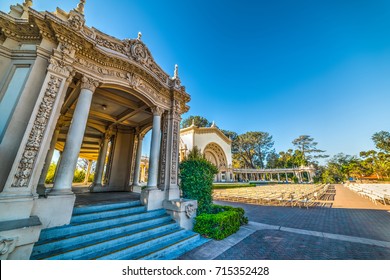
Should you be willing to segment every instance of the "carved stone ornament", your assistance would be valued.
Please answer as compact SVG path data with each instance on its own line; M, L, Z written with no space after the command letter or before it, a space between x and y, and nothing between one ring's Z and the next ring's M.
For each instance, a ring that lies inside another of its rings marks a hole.
M162 120L162 128L161 151L160 166L161 170L160 175L160 183L161 185L165 185L166 173L167 152L168 134L168 118L165 116Z
M154 116L158 116L162 117L161 116L164 112L165 110L162 108L155 106L156 107L152 107L152 109L151 109Z
M75 48L70 44L66 42L64 42L60 44L58 48L62 54L63 55L69 57L73 57L75 52Z
M179 143L180 139L179 132L179 122L174 120L173 125L173 134L172 149L171 154L172 152L171 169L170 180L172 184L176 184L178 175L177 173L179 156Z
M194 205L190 203L191 204L186 205L185 208L185 212L187 217L189 218L193 218L195 216L196 210L195 206Z
M62 79L53 75L50 75L50 79L47 85L45 93L40 105L32 127L23 153L13 180L11 187L28 187L29 182L36 158L38 154L47 125L53 109L54 104L58 94Z
M62 60L59 60L53 57L52 56L49 60L50 64L49 63L48 69L52 71L53 72L66 76L70 76L73 71L73 67L70 66L65 64Z
M99 81L96 80L92 78L85 76L83 76L81 80L81 89L87 89L93 92L95 91L95 90L99 85Z
M75 13L71 13L71 14L68 20L69 24L71 28L77 31L79 31L83 28L85 21L81 16Z
M4 255L10 253L14 250L16 243L16 238L10 238L0 237L0 255Z

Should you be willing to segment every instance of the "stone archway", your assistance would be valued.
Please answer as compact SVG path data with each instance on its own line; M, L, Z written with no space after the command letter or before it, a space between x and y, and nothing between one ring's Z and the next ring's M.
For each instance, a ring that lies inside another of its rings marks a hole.
M216 143L212 142L214 143L210 143L204 148L203 152L205 156L205 158L217 167L219 172L216 176L215 181L225 181L229 178L225 177L227 176L228 166L227 157L221 146Z

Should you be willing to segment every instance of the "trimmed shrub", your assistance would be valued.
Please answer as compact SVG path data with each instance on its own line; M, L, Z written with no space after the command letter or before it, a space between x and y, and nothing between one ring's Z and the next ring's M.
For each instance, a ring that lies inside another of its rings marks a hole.
M240 227L240 214L235 211L223 211L216 214L208 214L204 213L196 217L196 222L193 229L194 231L199 233L204 236L209 238L213 238L219 240L223 239L238 231Z
M244 209L239 207L225 206L213 204L212 207L212 213L216 214L221 212L228 211L234 211L238 213L239 215L240 221L240 225L243 225L248 224L248 219L245 215L245 211Z
M218 173L218 169L211 163L205 159L198 149L195 146L188 156L188 158L180 163L180 175L179 173L180 181L180 186L184 198L193 199L198 200L198 208L197 213L200 214L205 213L209 213L211 208L212 200L212 186L214 175Z

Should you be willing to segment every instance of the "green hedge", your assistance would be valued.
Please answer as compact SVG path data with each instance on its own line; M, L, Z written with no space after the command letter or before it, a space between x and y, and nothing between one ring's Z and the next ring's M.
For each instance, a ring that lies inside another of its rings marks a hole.
M248 223L248 219L244 216L245 212L243 208L236 208L229 206L212 205L211 210L211 214L202 214L196 217L196 221L193 230L207 237L212 238L219 240L223 239L239 230L240 226Z
M240 219L240 225L244 225L248 223L248 218L243 215L245 215L245 211L244 209L239 207L225 206L213 204L212 207L212 213L216 214L225 211L234 211L238 213L239 213Z
M202 214L196 217L196 222L193 230L207 237L212 238L219 240L223 239L228 236L238 231L240 227L240 216L238 212L232 211L225 211L215 214Z

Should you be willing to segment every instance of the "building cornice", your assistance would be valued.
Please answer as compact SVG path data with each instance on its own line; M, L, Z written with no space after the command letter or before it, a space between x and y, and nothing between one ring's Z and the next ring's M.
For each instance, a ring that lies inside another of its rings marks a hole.
M89 68L87 70L95 72L96 76L106 77L110 80L117 79L122 80L131 87L141 87L155 99L157 103L168 105L172 98L180 102L180 113L186 112L189 108L186 104L190 99L189 95L181 84L179 79L172 78L160 68L152 56L150 51L142 40L140 35L135 39L126 39L122 40L106 34L97 29L86 26L84 16L73 9L68 13L57 8L56 13L46 12L40 12L28 7L28 18L22 19L0 12L0 36L13 39L21 43L34 43L38 45L44 38L57 44L68 43L75 51L74 59L75 69Z
M216 134L229 145L231 145L232 141L232 140L227 137L223 132L216 127L203 127L189 126L191 127L184 128L180 130L180 135L195 134L210 134L214 133Z

